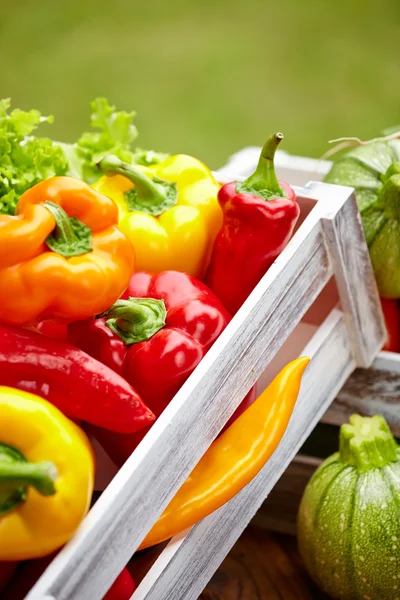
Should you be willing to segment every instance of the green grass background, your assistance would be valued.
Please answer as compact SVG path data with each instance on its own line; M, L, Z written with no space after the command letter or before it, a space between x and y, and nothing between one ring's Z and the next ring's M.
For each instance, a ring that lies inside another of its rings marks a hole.
M282 130L285 135L284 149L301 155L320 156L331 138L346 135L373 137L386 127L400 123L400 0L222 0L158 0L138 2L134 0L20 0L4 3L0 20L0 95L12 98L13 105L26 109L37 108L56 117L54 126L41 130L60 139L73 140L87 125L90 99L103 94L120 108L137 110L140 146L173 152L193 153L218 168L232 152L246 145L260 145L273 130Z

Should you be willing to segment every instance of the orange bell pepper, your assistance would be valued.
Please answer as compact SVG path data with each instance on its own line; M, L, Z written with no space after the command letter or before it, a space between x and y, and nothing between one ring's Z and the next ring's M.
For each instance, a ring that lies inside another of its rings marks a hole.
M67 177L55 177L37 184L22 195L17 205L16 216L0 214L0 320L6 323L21 326L32 324L44 318L60 318L71 321L86 318L102 312L115 302L126 288L134 267L134 250L132 244L117 227L118 209L114 201L96 191L82 181Z

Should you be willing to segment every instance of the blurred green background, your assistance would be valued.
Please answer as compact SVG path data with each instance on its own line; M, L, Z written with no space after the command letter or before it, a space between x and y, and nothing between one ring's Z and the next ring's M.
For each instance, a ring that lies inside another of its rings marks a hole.
M386 127L400 123L400 0L241 0L172 0L141 2L134 0L75 0L56 2L52 0L21 0L4 5L0 22L1 96L12 98L13 107L40 109L44 114L53 113L57 119L51 129L42 129L42 134L69 141L75 139L87 126L90 100L101 94L120 108L137 111L138 145L159 150L192 153L207 161L214 168L221 166L230 154L247 145L260 145L273 130L282 130L285 135L284 149L294 153L318 157L327 149L327 140L344 135L355 135L365 138L373 137Z

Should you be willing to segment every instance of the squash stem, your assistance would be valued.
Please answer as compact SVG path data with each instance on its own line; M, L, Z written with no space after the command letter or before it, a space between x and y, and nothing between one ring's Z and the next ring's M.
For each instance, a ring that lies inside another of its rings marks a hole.
M340 457L342 461L350 465L356 466L359 471L364 471L375 468L380 468L399 460L397 446L396 442L384 417L380 416L366 417L362 417L358 415L353 415L350 419L350 423L343 425L340 430Z

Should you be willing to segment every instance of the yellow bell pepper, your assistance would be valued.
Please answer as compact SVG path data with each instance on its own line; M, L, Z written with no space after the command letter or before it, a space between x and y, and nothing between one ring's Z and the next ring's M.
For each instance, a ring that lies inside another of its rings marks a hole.
M79 428L50 403L32 394L7 387L0 387L0 561L17 561L41 557L53 552L68 541L89 509L94 483L94 456L87 437Z
M203 276L208 265L214 240L222 224L222 212L217 199L219 186L206 166L195 158L185 155L174 155L164 161L149 167L128 165L114 156L108 156L99 162L99 169L105 175L92 186L98 191L111 198L117 203L119 210L119 228L133 243L136 255L136 269L155 273L167 270L183 271L198 278Z

